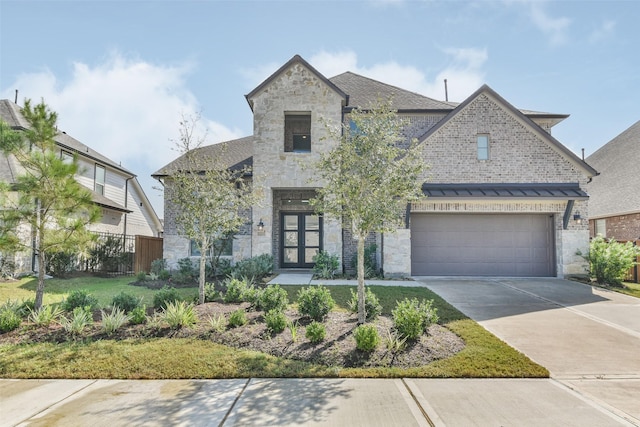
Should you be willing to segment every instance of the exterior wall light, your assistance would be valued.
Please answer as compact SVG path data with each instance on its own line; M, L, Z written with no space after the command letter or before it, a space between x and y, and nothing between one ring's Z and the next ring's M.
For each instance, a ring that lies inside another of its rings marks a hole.
M577 210L573 217L574 221L579 225L582 224L583 220L583 219L580 214Z
M265 226L263 221L261 217L257 225L257 227L258 232L264 232L264 228Z

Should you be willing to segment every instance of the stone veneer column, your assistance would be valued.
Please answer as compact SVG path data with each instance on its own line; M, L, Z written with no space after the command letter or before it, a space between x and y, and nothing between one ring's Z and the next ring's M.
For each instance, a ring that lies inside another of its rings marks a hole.
M409 229L399 229L394 232L384 234L383 239L384 245L383 258L384 277L407 277L411 275L411 234Z

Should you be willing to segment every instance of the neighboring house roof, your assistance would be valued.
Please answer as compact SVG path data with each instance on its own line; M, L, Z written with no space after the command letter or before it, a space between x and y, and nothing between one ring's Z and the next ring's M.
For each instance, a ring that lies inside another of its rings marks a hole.
M588 194L581 189L578 183L506 183L502 184L488 183L466 184L448 184L426 183L422 187L423 193L430 198L440 198L444 197L449 198L465 199L474 198L524 198L547 199L570 199L575 200L589 198Z
M556 150L568 160L584 172L588 177L592 177L598 174L596 170L580 158L570 150L519 110L512 105L487 85L485 84L460 104L444 118L426 132L423 136L418 139L419 144L423 142L437 131L465 108L478 97L483 94L487 95L528 126L537 133L539 137L548 143L552 148Z
M452 110L456 106L451 103L443 102L403 89L387 84L350 72L349 71L329 79L329 80L349 95L349 104L352 108L359 107L366 109L376 105L379 98L386 99L392 99L393 107L397 110L433 110L447 112Z
M239 170L245 167L252 167L253 163L253 146L255 138L252 136L219 143L197 148L193 150L194 155L200 158L217 158L226 167L232 170ZM168 176L172 173L180 170L181 164L184 164L184 158L184 154L151 175L157 179Z
M599 149L585 160L601 173L589 183L587 189L591 197L589 208L591 218L601 217L640 212L640 174L637 169L640 164L640 121L638 121Z
M348 105L349 101L349 96L307 62L299 55L295 55L291 59L270 76L258 86L245 96L253 112L253 102L252 98L267 86L283 72L290 68L292 66L297 63L301 64L308 69L319 79L343 98L343 105Z

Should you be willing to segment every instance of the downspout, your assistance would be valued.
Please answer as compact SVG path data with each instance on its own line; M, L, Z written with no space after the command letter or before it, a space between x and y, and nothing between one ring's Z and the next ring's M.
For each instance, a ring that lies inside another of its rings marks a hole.
M127 208L128 206L128 185L129 181L133 178L127 178L125 181L125 186L124 203L124 207ZM124 224L123 235L126 236L127 234L127 219L128 213L124 211Z

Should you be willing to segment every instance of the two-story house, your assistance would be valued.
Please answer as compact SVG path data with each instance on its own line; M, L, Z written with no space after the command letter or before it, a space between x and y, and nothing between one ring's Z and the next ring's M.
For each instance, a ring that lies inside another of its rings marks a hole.
M76 180L92 192L93 200L103 211L100 221L89 226L90 231L123 235L137 235L159 237L162 233L162 224L135 175L107 157L63 132L59 132L55 139L61 157L77 155L79 166L79 172L76 176ZM20 106L6 99L0 101L0 118L15 130L27 130L28 124L22 114ZM0 153L0 180L11 184L21 172L21 167L14 157ZM15 256L15 262L19 272L31 271L33 254L25 252ZM28 230L24 237L29 238Z
M245 97L253 113L253 136L201 148L199 155L223 156L230 168L237 164L252 164L253 189L262 197L252 210L250 225L236 236L229 254L236 260L265 253L273 254L278 269L311 268L315 254L321 249L338 256L347 270L355 251L355 245L340 219L316 214L308 203L321 185L310 166L339 142L329 138L325 124L349 124L349 114L354 107L368 108L379 98L391 99L399 117L407 120L403 135L419 140L425 163L431 167L423 178L425 199L408 207L404 229L371 237L377 245L377 259L386 276L428 275L433 276L563 276L584 273L584 260L575 253L588 247L588 196L584 189L587 182L597 172L551 136L551 128L568 116L516 109L486 84L461 103L442 102L349 72L327 79L297 54ZM177 232L172 216L172 200L165 199L164 254L170 263L191 255L189 242ZM155 173L154 177L161 180L170 175L173 162Z

